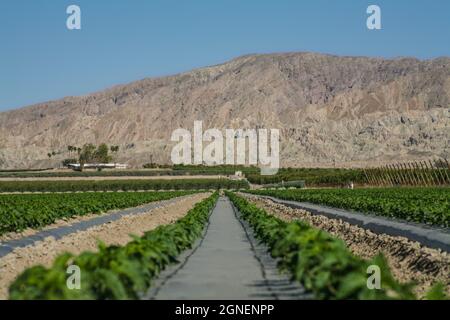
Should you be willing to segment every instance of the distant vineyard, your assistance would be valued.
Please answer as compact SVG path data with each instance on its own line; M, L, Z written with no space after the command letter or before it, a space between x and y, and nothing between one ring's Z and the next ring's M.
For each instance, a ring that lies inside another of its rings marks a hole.
M417 161L405 163L400 163L388 165L376 168L364 169L364 174L368 184L378 186L396 186L400 185L419 186L431 186L450 185L450 165L447 160L430 160L428 161Z
M169 168L154 170L114 170L74 172L48 171L37 172L25 171L0 171L0 177L14 177L18 178L33 177L37 178L54 177L108 177L159 176L220 175L226 176L234 175L236 171L241 171L250 183L262 185L271 185L293 181L302 181L308 186L344 186L351 182L362 185L383 186L429 186L450 185L450 165L447 160L438 160L434 161L418 161L403 163L399 163L372 168L360 169L326 168L280 168L276 175L260 175L260 169L251 165L251 167L226 165L213 166L195 165L176 165Z
M28 177L33 178L56 177L92 177L115 176L177 176L187 175L191 174L187 171L179 170L181 171L165 170L114 170L92 171L48 171L38 172L18 171L6 171L0 172L0 177L12 177L23 178Z
M175 171L189 172L193 174L212 174L233 175L236 171L240 171L246 174L254 174L260 172L260 168L255 166L233 165L217 165L213 166L199 165L175 165L171 168Z
M342 186L351 182L364 185L383 186L431 186L450 185L450 165L447 160L430 160L428 161L417 161L405 163L399 163L372 168L364 169L319 168L282 168L276 175L268 176L264 176L257 173L251 172L246 175L249 182L254 184L267 185L272 185L292 181L304 181L307 186Z
M27 170L8 170L0 171L0 177L37 177L92 177L115 176L174 176L197 175L234 175L236 171L241 171L246 174L254 174L259 173L260 169L256 167L251 167L228 165L211 166L197 165L176 165L172 166L166 166L153 170L113 170L91 171L49 171Z
M265 185L291 181L304 181L308 185L342 185L350 183L348 182L363 183L366 181L363 170L357 169L320 168L283 168L275 175L269 176L265 176L258 174L248 174L247 178L250 183Z
M53 168L45 168L43 169L4 169L0 170L0 175L3 174L12 174L22 172L38 172L47 170L51 170Z
M0 181L0 192L47 192L92 191L127 191L150 190L183 190L206 189L243 189L248 188L248 183L244 180L214 179L203 179L155 180L157 179L147 180L142 179L140 180L103 180L95 181L87 180L69 180L47 181Z

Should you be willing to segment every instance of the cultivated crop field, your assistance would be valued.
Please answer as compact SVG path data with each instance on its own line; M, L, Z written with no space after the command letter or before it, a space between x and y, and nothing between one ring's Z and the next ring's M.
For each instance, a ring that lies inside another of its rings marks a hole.
M58 219L70 218L90 214L98 214L110 210L138 206L145 203L163 200L190 194L190 191L178 191L174 192L151 192L137 193L133 192L115 193L88 193L66 194L46 194L34 195L30 194L20 195L0 195L0 235L9 232L16 232L28 228L39 228L53 223Z
M315 297L321 299L415 299L411 286L398 283L392 276L385 259L382 255L375 257L373 261L365 261L353 255L342 241L325 232L319 230L299 221L288 223L268 214L243 198L231 193L227 193L231 200L242 214L243 219L247 220L254 229L258 238L269 246L273 256L279 258L279 267L290 272L295 279L303 284L307 290L314 292ZM375 264L383 268L384 278L384 290L371 290L367 287L364 273L367 267Z
M198 165L176 165L172 166L166 166L162 168L151 169L117 170L87 171L57 171L53 170L49 171L39 170L0 170L0 178L40 178L63 177L131 177L136 176L143 177L166 176L175 176L173 177L188 175L232 175L237 171L241 171L248 174L257 174L260 170L256 167L248 167L236 165L208 166Z
M267 190L251 191L251 193L256 194L272 196L283 199L326 205L332 207L354 210L370 214L381 215L383 216L439 226L450 227L450 188L369 188L365 189L322 189L300 190Z
M135 180L132 179L128 180L83 180L33 181L0 181L0 192L64 192L87 191L128 191L151 190L185 190L208 189L218 189L222 188L229 189L235 189L248 188L248 183L243 180L215 179L180 179L176 180L160 179L143 179Z
M248 299L261 294L280 299L445 299L449 293L450 259L448 253L413 241L407 237L398 237L334 221L330 223L320 212L311 213L272 203L266 196L299 202L306 202L380 216L406 225L404 220L428 225L429 230L448 234L450 223L450 187L393 188L317 189L250 190L246 180L214 179L130 179L118 180L1 181L0 191L10 193L0 195L0 298L19 299L198 299L216 298L225 299ZM368 270L374 266L379 267L382 286L375 290L368 283ZM80 288L75 290L67 283L73 265L81 271ZM269 285L282 282L290 287L282 289ZM39 192L35 194L23 194L14 192ZM255 288L254 283L264 283Z
M203 175L207 176L212 175L234 175L236 171L240 171L244 173L250 183L259 184L265 184L278 183L285 181L303 180L309 185L338 185L347 183L350 181L363 183L367 181L362 170L357 169L303 168L281 168L276 175L266 176L260 174L260 169L256 167L251 167L228 165L217 166L189 165L176 165L169 168L165 168L149 170L125 170L81 171L38 171L34 172L26 171L10 171L0 172L0 178L56 178L121 177L149 177L168 176L173 177Z
M95 171L26 171L0 171L0 178L35 178L74 177L126 177L141 176L145 177L162 176L178 176L187 175L191 172L182 170L172 170L162 169L160 170L121 170L119 171L115 170L107 171L109 170Z
M75 257L69 254L64 254L58 257L53 265L48 269L39 266L28 269L10 286L10 298L15 299L138 299L143 292L150 286L151 280L155 277L169 264L174 263L177 256L184 250L188 249L201 234L210 212L216 201L218 193L214 194L198 204L188 212L186 216L175 223L155 229L121 247L113 246L108 247L102 246L96 254L87 252ZM68 264L74 264L83 270L85 279L81 290L71 290L67 288L65 278L57 275L65 274Z
M351 181L358 183L364 183L366 179L362 170L358 169L324 168L281 168L276 175L265 176L255 172L249 172L247 175L249 182L256 184L260 184L264 185L269 184L279 183L283 181L291 181L302 180L308 185L339 185L346 184Z

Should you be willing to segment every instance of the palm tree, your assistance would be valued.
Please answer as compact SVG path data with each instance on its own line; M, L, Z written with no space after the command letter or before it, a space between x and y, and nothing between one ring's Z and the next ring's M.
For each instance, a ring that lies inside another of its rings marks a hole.
M115 163L116 161L117 154L119 150L119 146L117 145L115 146L111 146L110 148L111 152L115 154L114 159Z
M117 145L115 146L111 146L110 148L111 152L116 152L116 154L119 150L119 146Z

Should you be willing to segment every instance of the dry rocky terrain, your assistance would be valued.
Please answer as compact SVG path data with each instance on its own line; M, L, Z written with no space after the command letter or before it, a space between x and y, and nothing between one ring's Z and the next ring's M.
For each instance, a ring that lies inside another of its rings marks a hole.
M72 157L66 150L68 145L80 146L86 143L104 143L121 145L116 160L138 167L152 159L156 162L169 162L171 147L170 137L173 130L181 127L192 131L194 120L203 120L205 128L252 128L261 127L281 129L281 166L330 166L335 162L344 166L374 164L396 160L425 159L438 156L449 157L450 150L450 57L423 61L412 58L387 59L359 57L343 57L310 53L287 53L244 56L226 63L167 77L146 79L81 97L71 97L0 113L0 168L50 167L59 164L62 159ZM53 151L59 154L49 159L46 154Z

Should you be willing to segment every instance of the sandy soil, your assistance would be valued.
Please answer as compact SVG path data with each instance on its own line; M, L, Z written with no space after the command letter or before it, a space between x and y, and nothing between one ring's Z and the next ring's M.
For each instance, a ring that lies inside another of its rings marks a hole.
M123 245L131 241L130 234L141 235L145 232L153 229L160 225L174 222L185 215L195 204L209 196L209 193L202 193L182 198L178 201L163 207L151 210L146 213L124 217L116 221L98 226L66 236L59 240L50 237L31 246L16 249L11 253L0 259L0 299L6 299L9 285L19 274L29 267L40 264L49 267L56 257L63 252L70 252L74 254L78 254L84 251L96 251L98 242L101 241L108 245Z
M447 291L450 295L450 255L440 250L425 247L418 243L409 240L403 237L396 237L383 234L376 234L370 231L336 219L332 219L319 215L314 215L304 210L291 208L280 204L275 203L268 199L264 199L245 194L240 194L258 206L284 220L289 221L296 219L300 219L308 223L312 226L322 229L343 240L354 254L364 259L370 259L382 252L387 259L394 277L402 282L410 282L414 281L417 283L416 292L419 296L423 296L433 283L440 281L447 285Z
M167 180L190 179L211 179L226 178L226 176L220 175L184 175L174 176L166 175L164 176L99 176L85 177L81 176L73 177L0 177L0 182L3 181L56 181L67 180L71 181L78 180L85 180L89 181L102 180Z

